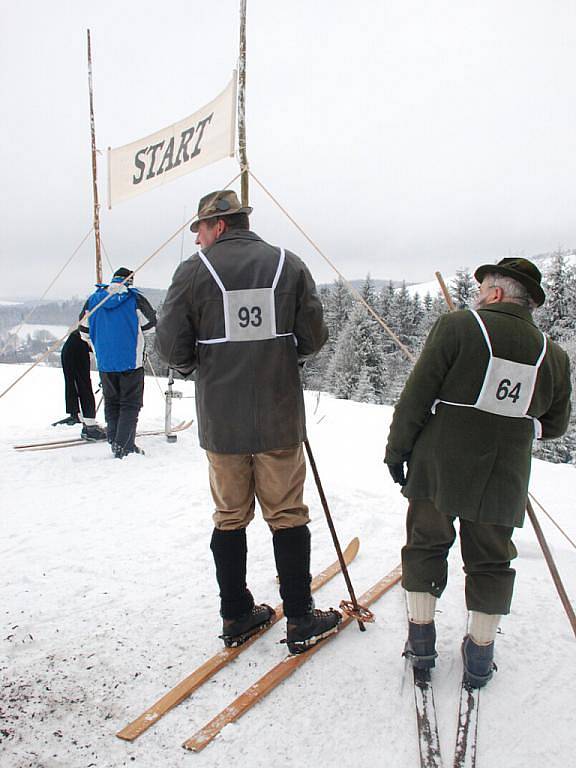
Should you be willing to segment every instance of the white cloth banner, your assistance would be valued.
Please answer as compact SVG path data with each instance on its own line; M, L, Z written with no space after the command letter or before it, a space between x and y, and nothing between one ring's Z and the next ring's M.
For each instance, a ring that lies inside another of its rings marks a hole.
M236 102L236 71L224 91L214 100L191 116L140 140L114 149L108 148L108 207L148 191L225 157L234 155Z

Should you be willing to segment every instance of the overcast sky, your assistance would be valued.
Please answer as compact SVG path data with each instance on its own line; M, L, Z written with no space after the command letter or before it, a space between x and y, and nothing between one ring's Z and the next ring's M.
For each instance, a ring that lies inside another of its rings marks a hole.
M358 0L273 1L248 0L247 137L250 166L346 275L428 281L437 268L445 273L512 255L532 255L564 246L576 248L576 4L570 0ZM0 297L40 295L92 225L92 191L85 29L92 35L97 144L101 150L134 141L196 111L225 88L238 57L239 0L151 2L147 0L26 2L18 4L3 0L0 39L0 104L2 108L0 154ZM237 172L237 162L228 158L107 211L105 153L99 159L102 240L114 267L138 265L195 212L199 196L225 185ZM265 196L251 184L252 228L270 242L290 248L304 258L319 282L333 280L333 272ZM48 296L56 298L88 294L95 277L93 236ZM166 287L181 257L180 237L143 269L136 282L143 286ZM196 250L191 232L182 243L185 257Z

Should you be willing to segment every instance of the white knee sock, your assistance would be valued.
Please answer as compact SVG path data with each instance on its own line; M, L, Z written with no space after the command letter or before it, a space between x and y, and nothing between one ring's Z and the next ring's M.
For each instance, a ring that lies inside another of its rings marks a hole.
M500 621L501 615L493 614L488 614L476 611L470 611L469 634L474 642L479 645L488 645L494 641Z
M436 597L426 592L407 592L409 620L416 624L424 624L432 622L434 618L436 602Z

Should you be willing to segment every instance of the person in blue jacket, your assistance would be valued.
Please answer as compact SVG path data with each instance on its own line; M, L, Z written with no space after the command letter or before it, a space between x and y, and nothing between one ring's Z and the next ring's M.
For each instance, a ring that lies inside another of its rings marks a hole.
M87 300L84 306L83 315L97 307L106 298L105 302L89 317L81 321L80 330L83 339L93 346L101 379L104 399L108 441L116 458L122 458L131 453L144 453L135 443L135 438L139 412L143 404L145 336L153 331L156 324L156 313L146 298L133 285L133 271L123 267L116 270L110 284L97 285L97 289Z

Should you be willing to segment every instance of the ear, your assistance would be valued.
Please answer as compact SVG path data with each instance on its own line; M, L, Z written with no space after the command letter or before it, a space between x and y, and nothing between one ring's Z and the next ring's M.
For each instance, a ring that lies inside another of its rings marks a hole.
M494 286L493 290L495 291L494 299L489 303L496 303L504 301L504 291L502 287L498 286Z

